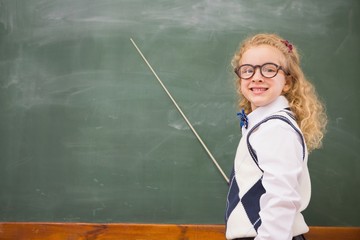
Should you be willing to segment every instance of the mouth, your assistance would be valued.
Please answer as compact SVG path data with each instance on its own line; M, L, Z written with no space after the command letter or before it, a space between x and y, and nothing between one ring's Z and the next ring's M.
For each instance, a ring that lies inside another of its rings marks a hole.
M262 93L268 90L268 88L252 87L254 88L250 88L251 91L255 93Z

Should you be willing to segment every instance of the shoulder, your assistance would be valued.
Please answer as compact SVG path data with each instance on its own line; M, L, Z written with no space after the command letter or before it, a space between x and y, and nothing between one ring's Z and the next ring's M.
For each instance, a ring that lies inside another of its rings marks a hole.
M287 139L296 138L294 139L302 138L302 134L296 123L283 116L273 116L266 118L260 122L251 129L249 131L247 138L255 139L259 137L262 139L267 138L275 140L276 139Z
M295 120L286 113L278 113L265 118L253 127L249 132L247 136L247 142L249 146L254 149L255 152L263 151L264 150L268 152L290 150L290 149L294 150L300 154L300 158L305 158L306 147L305 145L304 138Z
M257 133L256 135L260 133L264 134L268 133L274 135L278 135L282 133L287 133L292 132L297 134L295 135L299 135L302 136L301 130L300 129L295 120L295 119L290 111L281 111L279 112L266 117L253 126L249 131L248 137L253 134Z

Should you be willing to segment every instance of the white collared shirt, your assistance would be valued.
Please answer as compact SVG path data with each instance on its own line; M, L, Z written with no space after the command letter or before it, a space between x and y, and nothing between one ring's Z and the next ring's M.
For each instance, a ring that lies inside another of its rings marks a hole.
M240 190L239 196L240 200L244 195L244 187L252 184L256 178L262 178L262 184L266 192L259 199L261 224L257 230L257 234L254 229L250 230L245 227L250 222L245 219L244 206L236 206L228 218L226 235L228 239L246 237L255 237L255 240L291 240L293 236L299 235L308 231L308 227L305 222L301 213L307 206L309 202L311 192L310 179L307 164L307 151L305 145L305 157L301 138L297 132L287 123L279 120L272 120L261 124L259 128L251 133L249 141L257 156L259 168L263 170L262 176L254 176L259 174L259 172L254 173L253 164L248 160L249 156L247 149L245 138L251 129L265 118L285 109L289 107L287 99L281 95L273 102L266 106L257 108L248 115L248 128L242 127L242 136L235 159L235 178ZM291 122L298 128L296 121ZM247 166L243 162L248 161Z

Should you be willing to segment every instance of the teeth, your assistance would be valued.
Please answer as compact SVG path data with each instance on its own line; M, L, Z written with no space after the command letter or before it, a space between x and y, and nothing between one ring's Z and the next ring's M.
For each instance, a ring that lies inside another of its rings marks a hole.
M252 88L252 91L255 92L261 92L266 91L266 88Z

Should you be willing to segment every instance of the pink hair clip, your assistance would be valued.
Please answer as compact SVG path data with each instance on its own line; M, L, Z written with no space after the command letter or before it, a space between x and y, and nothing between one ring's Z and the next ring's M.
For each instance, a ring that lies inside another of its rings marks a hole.
M288 49L288 52L291 53L293 48L293 45L287 40L282 40L281 42L285 44Z

